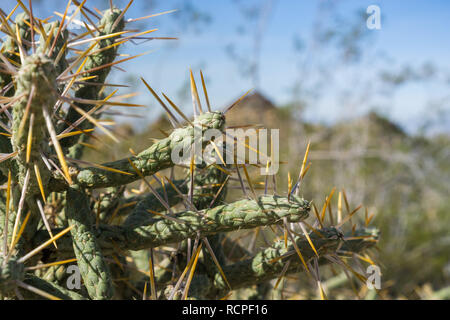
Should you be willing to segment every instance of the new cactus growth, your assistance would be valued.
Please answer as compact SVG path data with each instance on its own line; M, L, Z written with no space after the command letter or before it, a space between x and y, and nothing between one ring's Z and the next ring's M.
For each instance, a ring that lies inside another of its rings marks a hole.
M174 154L180 150L190 150L197 133L202 137L197 146L202 150L210 146L219 151L214 141L203 138L207 130L214 129L224 133L226 126L226 112L212 111L202 76L208 111L202 110L195 81L190 73L195 115L190 121L169 98L170 110L144 80L145 84L164 108L175 127L172 133L138 153L120 160L98 164L81 161L86 142L97 128L115 141L115 136L98 122L102 106L127 105L114 102L105 92L107 76L114 65L119 47L139 34L127 29L126 11L114 7L104 11L96 26L88 25L77 35L67 30L69 17L64 16L61 21L46 22L31 15L32 10L19 3L25 12L16 15L15 23L3 15L1 29L7 37L2 43L0 70L1 113L0 160L1 179L6 189L0 197L0 296L4 299L127 299L136 298L137 292L145 299L207 298L217 299L228 295L235 290L282 278L286 274L304 272L318 282L321 296L325 296L320 281L318 264L325 265L331 262L348 267L359 280L365 277L341 260L360 253L376 244L379 235L375 229L355 228L345 235L338 229L358 211L351 212L336 226L324 226L324 213L311 214L311 202L298 196L298 183L284 195L264 193L256 195L245 164L206 163L193 158L186 167L174 160ZM271 244L255 253L229 235L235 232L264 229L271 234ZM81 284L79 288L69 288L67 266L73 264L78 267ZM242 198L226 202L228 185L237 180L244 191ZM181 166L185 168L182 178L170 179L163 170ZM126 185L142 181L145 192L131 196ZM96 19L84 5L74 1L82 13ZM84 49L72 55L68 49L83 45ZM306 156L299 176L301 181L305 173ZM186 122L178 121L174 114L180 114ZM126 287L120 284L123 278L129 279ZM241 251L241 256L232 255Z

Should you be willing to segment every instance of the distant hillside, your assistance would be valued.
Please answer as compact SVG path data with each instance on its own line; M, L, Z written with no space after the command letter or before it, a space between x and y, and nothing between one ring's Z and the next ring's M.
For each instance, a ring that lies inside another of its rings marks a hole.
M280 118L278 110L274 104L260 93L258 92L254 92L245 97L242 101L227 113L226 117L228 126L255 124L260 124L267 128L278 128L280 122Z

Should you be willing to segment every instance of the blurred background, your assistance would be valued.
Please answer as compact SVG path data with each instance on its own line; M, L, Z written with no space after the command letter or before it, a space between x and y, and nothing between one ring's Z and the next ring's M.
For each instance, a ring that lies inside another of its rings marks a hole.
M135 22L130 28L159 29L150 35L157 37L177 37L177 40L137 40L122 47L120 52L126 54L149 53L114 70L109 82L126 84L131 87L120 90L121 94L130 94L129 102L146 104L141 109L117 108L109 115L116 123L115 130L123 142L109 151L91 151L85 156L98 162L128 155L128 147L140 151L151 142L150 138L159 138L163 136L159 129L170 128L159 105L142 85L141 76L158 92L165 92L187 115L192 115L189 81L189 67L197 77L199 70L205 75L210 100L215 110L226 107L249 89L254 89L228 116L228 125L260 124L267 128L280 128L280 160L284 162L277 177L278 193L286 193L288 172L296 178L308 141L312 142L309 160L313 163L301 190L303 196L321 205L334 186L339 192L344 189L353 207L362 204L374 217L371 224L381 229L381 239L376 257L382 271L382 287L387 298L411 298L415 299L450 298L450 40L450 3L444 0L420 1L343 1L229 0L216 1L198 0L135 0L126 15L131 19L177 8L175 12ZM33 1L35 15L44 18L64 12L66 3L58 1ZM369 29L367 7L377 5L380 10L380 29ZM108 0L88 0L86 6L103 10L109 7ZM331 298L347 298L346 292L329 290ZM334 275L335 282L328 282L330 289L341 286L338 275ZM1 5L8 12L16 5L14 0ZM124 8L129 1L113 0L116 6ZM255 176L255 185L264 179ZM331 203L336 207L336 193Z

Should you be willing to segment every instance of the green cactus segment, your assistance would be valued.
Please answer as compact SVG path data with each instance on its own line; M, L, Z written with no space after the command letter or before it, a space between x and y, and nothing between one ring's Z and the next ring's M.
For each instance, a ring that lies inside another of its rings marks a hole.
M12 295L16 286L16 280L22 281L25 275L24 266L22 263L18 262L16 257L13 256L5 263L4 257L0 257L0 296L8 296Z
M247 229L259 226L281 223L283 218L287 218L288 222L296 222L301 221L308 217L310 208L309 203L305 200L294 196L289 202L286 197L270 196L262 196L257 201L251 200L241 200L230 204L218 206L214 208L202 210L198 212L187 211L177 214L175 217L185 223L182 223L164 218L155 219L151 219L148 224L132 228L123 228L123 235L126 241L122 244L128 249L137 250L181 241L188 238L195 238L199 232L200 237L216 234L220 232L227 232L242 229ZM110 242L106 233L102 243L106 245Z
M29 190L29 194L37 194L40 192L34 172L33 163L36 162L40 172L43 185L47 187L50 176L50 172L44 164L40 155L40 150L47 152L50 148L42 141L47 141L46 136L46 127L42 109L43 105L47 106L48 110L52 109L56 101L54 93L56 89L56 73L52 60L40 53L38 53L27 57L18 72L16 83L17 87L16 96L23 95L13 107L12 114L13 118L12 135L13 151L19 152L16 158L17 168L18 172L14 172L18 179L21 186L28 167L32 171ZM29 162L26 162L27 146L30 122L33 117L31 152Z
M111 217L111 216L120 206L120 200L123 195L125 187L113 187L105 189L105 192L99 195L98 200L95 204L95 208L100 219L100 221L107 221L106 219Z
M195 238L198 233L202 237L219 233L283 223L283 217L289 222L298 222L307 218L310 210L310 202L298 197L291 197L290 201L285 197L268 195L259 197L257 201L246 199L209 209L201 210L197 212L187 211L177 213L174 217L177 221L166 218L157 218L150 216L146 222L139 226L119 226L99 225L96 235L104 253L108 253L117 248L124 250L138 250L151 248L181 241L188 238ZM58 255L67 254L71 251L71 241L69 237L63 237L58 240ZM37 243L49 236L39 231L34 238ZM113 242L118 246L115 248Z
M96 45L92 49L93 54L88 56L82 70L87 72L83 73L83 77L95 77L85 81L89 83L104 83L112 67L107 67L94 71L88 71L109 64L115 60L119 45L111 47L120 36L116 36L105 39L98 40ZM97 28L101 31L95 36L103 36L123 31L125 25L124 16L120 17L122 11L116 8L105 10ZM98 99L99 93L102 87L88 84L80 84L75 92L75 97L94 100ZM66 117L67 123L73 123L81 116L74 108L70 108ZM79 136L72 136L61 141L62 147L71 147L77 143ZM83 121L78 127L84 130L93 126L89 121ZM90 110L93 106L92 105L75 103L77 106L86 111ZM66 129L69 125L65 124L60 130ZM118 17L121 20L117 21ZM108 47L108 49L103 49Z
M68 64L65 58L67 51L61 52L67 48L64 48L68 40L68 34L69 34L67 29L63 30L58 36L58 30L60 25L60 21L55 21L45 25L44 30L47 36L50 37L50 44L46 43L45 38L41 35L39 42L40 43L37 52L44 53L48 52L51 48L53 41L57 35L58 37L53 50L50 57L56 63L55 67L57 74L61 74L68 66ZM49 33L53 30L52 34Z
M60 284L70 276L70 275L67 271L67 266L65 265L55 265L57 266L52 266L47 269L43 275L39 275L45 280L53 283Z
M109 269L103 258L101 250L94 235L92 224L93 224L93 216L89 207L89 200L87 196L81 192L70 188L66 193L67 203L66 212L70 226L74 226L71 231L73 242L73 248L84 283L89 295L93 299L109 299L114 295L111 275Z
M20 64L20 57L15 54L19 52L16 41L11 37L7 36L1 47L1 53L9 60L16 64ZM30 40L31 35L30 30L26 22L29 22L28 15L25 13L19 13L16 17L15 24L11 25L10 28L14 33L16 30L16 25L18 26L19 32L21 39ZM0 70L0 90L6 89L9 85L9 89L5 92L1 94L9 97L14 96L16 87L11 85L13 79L11 74L7 73L2 73ZM11 143L9 138L3 135L0 135L0 153L8 153L12 152L12 148ZM1 112L0 118L6 123L8 122L8 118L4 112ZM4 128L0 128L0 133L8 134Z
M172 152L178 152L179 149L181 155L184 150L194 147L194 137L198 135L193 131L198 130L198 134L202 140L200 142L202 147L206 147L207 141L203 141L203 133L209 129L215 129L222 130L225 122L224 116L217 111L212 113L205 113L198 117L194 123L195 128L191 126L175 129L170 136L155 143L150 147L136 156L120 160L114 162L104 163L103 166L124 172L114 172L95 167L90 167L79 170L73 178L74 182L79 186L85 188L103 188L127 184L135 181L141 178L133 166L145 176L153 175L160 170L174 166L176 164L173 159ZM129 161L133 162L132 166Z
M19 52L18 46L16 41L11 36L7 36L1 47L1 53L8 59L16 63L16 64L20 64L20 57L15 54ZM15 20L15 24L11 25L10 28L15 34L17 24L19 31L20 39L30 40L31 36L30 29L26 22L30 23L27 13L21 13L16 16ZM11 74L5 73L0 72L0 89L4 88L11 83L12 79ZM5 95L8 96L14 96L14 87L11 87Z
M224 267L224 272L233 289L241 288L264 282L279 277L288 259L290 264L286 272L286 274L299 272L303 270L302 263L297 255L291 242L289 240L287 249L283 241L278 241L272 246L258 253L253 257ZM341 250L351 249L351 251L356 253L373 246L377 243L378 235L378 231L374 229L361 229L357 230L358 236L365 236L365 239L350 239L342 243L340 232L334 228L327 228L319 230L323 238L312 232L310 237L320 257L328 253L334 253L339 246L342 245ZM315 254L305 237L296 237L295 241L305 260L309 260L315 257ZM228 288L218 271L214 278L211 292L215 291L215 294L225 294ZM290 252L292 255L285 255Z
M5 205L6 199L2 196L4 195L0 195L0 237L1 243L0 241L0 246L3 246L3 239L4 230L6 223L5 223L6 218ZM15 218L16 216L14 211L10 212L8 218L8 227L7 243L11 245L12 237L12 231L14 226ZM3 247L1 247L2 249L3 251Z
M31 274L27 274L24 281L25 283L43 291L56 297L65 300L87 300L86 298L79 294L73 291L71 291L61 286ZM25 290L22 290L22 294L23 294L25 298L30 299L44 299L43 298Z
M220 169L213 165L207 167L203 166L197 166L196 168L197 172L194 177L193 203L197 209L204 209L209 208L213 200L214 200L214 205L220 204L226 196L227 191L225 186L218 195L217 194L221 187L225 180L228 175L225 171ZM215 201L214 198L217 195Z
M45 122L42 113L42 105L46 105L49 110L53 107L56 101L54 91L56 87L56 78L57 74L53 65L53 61L42 54L38 53L27 57L18 72L17 79L17 87L16 96L24 95L13 107L13 143L15 151L19 151L19 156L24 157L26 146L28 131L29 118L20 132L18 131L22 120L24 118L26 106L29 101L32 86L34 86L34 94L31 98L31 103L29 109L29 115L34 114L34 120L33 141L41 141L44 137Z
M207 166L203 165L196 167L197 172L194 176L194 181L193 200L194 206L198 209L206 209L210 207L219 206L226 197L227 189L226 185L222 185L227 181L228 174L214 165ZM215 257L220 265L225 265L226 259L222 246L222 241L224 237L224 233L219 233L208 237L207 239ZM199 268L203 267L208 276L214 275L217 269L214 259L209 251L203 246L203 254ZM218 165L216 165L222 167L224 166Z

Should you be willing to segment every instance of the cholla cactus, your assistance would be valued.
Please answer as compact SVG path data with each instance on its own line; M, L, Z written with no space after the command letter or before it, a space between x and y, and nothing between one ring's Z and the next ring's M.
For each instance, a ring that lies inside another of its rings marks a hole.
M32 9L17 1L24 11L11 23L11 14L0 13L2 30L6 36L1 49L0 77L1 93L0 178L5 187L0 200L0 296L5 299L41 298L60 299L128 299L140 296L146 299L208 298L213 299L228 297L233 291L278 279L275 289L286 274L304 271L318 283L321 298L327 297L319 276L319 264L336 263L364 282L363 272L354 270L345 260L349 257L362 257L359 253L377 244L377 230L355 227L345 235L338 229L354 215L347 205L348 215L333 226L324 226L325 213L331 199L330 195L321 212L315 215L316 221L308 223L313 204L298 196L299 185L308 169L306 153L297 183L293 188L290 181L286 196L265 192L259 196L255 191L245 164L226 165L222 163L191 162L185 169L184 179L167 178L161 171L180 165L173 160L173 152L191 145L197 129L202 135L209 129L226 130L226 112L211 111L203 76L202 80L208 111L203 111L192 74L191 79L195 117L190 121L168 97L169 108L143 79L144 83L168 114L175 128L166 138L157 141L141 152L121 160L100 164L88 163L80 159L94 129L99 129L109 138L117 140L98 120L105 105L138 106L114 101L104 91L108 74L113 66L130 58L116 61L118 46L153 30L128 35L127 24L135 20L125 20L126 9L110 8L100 17L76 1L79 11L90 20L99 19L97 25L88 25L77 34L68 31L67 26L74 18L63 15L61 21L47 22L31 15ZM261 227L270 227L273 242L258 252L250 252L227 233L248 229L257 230ZM238 181L244 192L242 199L225 203L226 191L232 180ZM70 273L68 267L76 264L82 279L80 288L68 286ZM142 180L145 191L131 197L125 185ZM202 138L199 145L203 149L216 143ZM182 115L185 124L178 120L175 114ZM366 254L364 261L373 261ZM88 46L84 51L77 46Z

